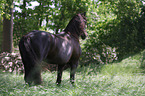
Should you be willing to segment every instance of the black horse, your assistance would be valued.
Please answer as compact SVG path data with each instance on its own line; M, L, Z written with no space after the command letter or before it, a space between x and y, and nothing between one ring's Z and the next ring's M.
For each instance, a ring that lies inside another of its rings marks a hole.
M85 39L87 35L87 33L85 29L86 24L86 20L85 13L81 13L83 14L78 14L72 18L68 25L67 26L64 31L59 34L52 34L47 32L41 31L33 31L22 37L19 43L20 54L21 54L23 65L24 63L25 74L24 78L26 82L30 85L33 81L35 85L36 84L41 84L42 80L41 79L41 67L40 67L42 60L47 62L51 64L58 64L58 68L57 79L56 83L59 85L61 83L61 79L63 70L63 68L65 65L69 65L71 69L70 76L70 81L73 85L75 77L75 71L78 65L79 58L81 54L81 50L79 42L79 36L81 36L83 40L84 39Z

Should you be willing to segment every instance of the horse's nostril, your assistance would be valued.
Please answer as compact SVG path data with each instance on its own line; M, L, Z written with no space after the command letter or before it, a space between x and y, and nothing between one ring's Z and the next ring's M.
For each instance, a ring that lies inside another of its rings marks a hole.
M82 33L81 38L84 40L85 39L85 35L83 34Z

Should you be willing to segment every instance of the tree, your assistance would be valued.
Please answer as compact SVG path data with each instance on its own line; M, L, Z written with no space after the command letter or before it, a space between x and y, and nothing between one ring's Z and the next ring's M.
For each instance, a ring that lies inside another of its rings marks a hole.
M1 51L2 47L2 36L3 26L3 22L2 17L4 13L3 11L4 9L5 0L0 0L0 54L2 50Z
M4 10L5 14L3 16L3 37L2 48L2 52L12 52L12 47L13 49L12 45L13 47L13 0L6 0L5 9Z
M80 12L84 12L88 10L88 6L86 5L91 1L87 0L51 0L34 0L36 1L40 4L32 9L30 8L26 8L26 2L30 7L31 5L31 4L30 0L23 0L23 4L19 6L15 5L15 6L19 7L22 11L22 12L15 11L14 14L15 19L14 20L14 34L13 36L14 40L14 44L17 45L20 38L23 35L33 30L43 30L47 31L52 30L57 34L58 33L64 29L68 23L68 22L72 17L73 16ZM43 24L44 20L46 23L47 24Z
M0 16L0 52L1 54L1 49L2 47L1 48L2 44L2 35L3 27L2 18Z
M84 46L83 53L86 58L85 60L83 57L83 61L98 61L98 63L107 63L111 61L111 62L117 59L117 60L121 60L127 56L129 56L136 53L145 48L143 43L145 35L144 26L144 16L142 15L143 16L140 15L142 6L143 5L141 0L98 0L98 2L96 2L96 6L92 6L90 11L89 9L89 12L88 17L92 17L88 19L89 25L88 27L89 31L89 37L86 42L87 42Z

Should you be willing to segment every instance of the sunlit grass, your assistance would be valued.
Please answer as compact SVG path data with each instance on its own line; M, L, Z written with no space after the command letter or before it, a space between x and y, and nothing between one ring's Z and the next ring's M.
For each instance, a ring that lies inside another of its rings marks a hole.
M145 76L144 71L140 66L141 58L141 54L140 54L135 55L135 56L127 58L120 62L106 65L98 66L94 64L92 64L86 67L79 68L77 69L75 86L72 86L69 81L69 70L65 71L64 70L62 83L59 87L55 85L56 79L56 72L51 73L49 72L44 72L42 73L43 83L42 85L32 86L30 87L26 84L25 83L23 79L23 75L19 75L7 73L4 73L0 72L0 94L3 96L9 96L7 95L14 96L64 96L113 96L120 96L118 95L127 96L141 96L145 95Z

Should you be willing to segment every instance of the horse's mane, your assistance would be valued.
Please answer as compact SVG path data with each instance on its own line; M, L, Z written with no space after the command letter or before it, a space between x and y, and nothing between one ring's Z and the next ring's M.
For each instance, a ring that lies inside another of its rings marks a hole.
M80 13L78 14L72 18L67 26L64 31L67 33L69 32L70 33L73 35L75 34L79 36L80 34L80 30L79 26L80 28L80 23L82 23L83 19L82 15Z

